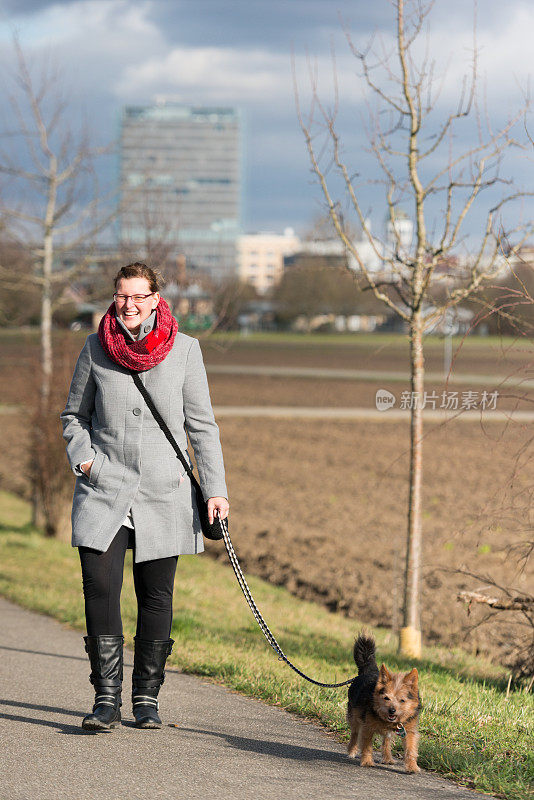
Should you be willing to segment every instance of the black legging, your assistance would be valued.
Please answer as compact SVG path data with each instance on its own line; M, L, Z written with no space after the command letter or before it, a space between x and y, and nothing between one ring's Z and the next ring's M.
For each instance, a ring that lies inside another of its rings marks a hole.
M133 531L122 525L107 551L103 552L85 547L79 547L82 573L87 631L89 636L122 635L122 622L120 610L120 598L122 586L125 554L130 542L135 547ZM174 580L178 556L163 558L133 564L134 583L138 607L136 636L148 640L169 640L172 622L172 604Z

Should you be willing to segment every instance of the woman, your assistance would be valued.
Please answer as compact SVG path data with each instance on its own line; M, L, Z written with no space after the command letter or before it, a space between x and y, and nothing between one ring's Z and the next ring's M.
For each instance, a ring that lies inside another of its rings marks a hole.
M187 434L194 450L202 489L211 523L215 514L226 519L229 508L219 432L213 416L205 370L198 340L178 332L178 325L160 294L156 273L144 264L137 263L122 267L115 279L114 300L100 323L98 334L89 335L76 365L66 405L61 415L68 459L76 478L72 514L72 544L80 550L87 629L85 640L95 694L93 710L81 723L86 730L108 730L120 722L123 646L120 600L125 552L128 547L134 548L134 580L138 609L132 689L133 709L136 727L161 728L157 696L164 679L165 662L172 649L171 629L173 585L178 555L203 552L203 538L192 484L135 384L131 372L137 371L187 459Z

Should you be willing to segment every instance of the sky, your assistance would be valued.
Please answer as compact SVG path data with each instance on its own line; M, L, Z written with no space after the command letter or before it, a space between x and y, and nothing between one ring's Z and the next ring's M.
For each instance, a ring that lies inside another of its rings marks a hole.
M324 201L313 174L297 118L291 61L293 52L302 111L308 112L310 95L309 66L317 73L321 98L328 108L334 103L332 56L334 52L339 89L339 124L344 156L352 171L362 176L359 186L363 205L376 227L381 225L386 212L383 192L377 181L378 171L368 151L367 110L374 107L364 89L357 60L350 51L343 29L349 30L354 43L362 49L370 38L386 49L394 42L395 20L391 0L219 0L65 0L59 3L42 0L4 0L0 5L2 89L9 83L12 33L17 32L26 55L37 65L44 56L54 58L64 78L65 90L72 97L68 112L88 119L93 139L101 144L117 137L122 106L130 104L150 104L161 95L186 103L238 106L244 117L244 203L243 226L246 231L282 230L289 225L304 234L325 211ZM531 41L534 30L534 3L528 0L477 0L477 42L479 50L479 89L490 123L496 127L522 104L534 64ZM469 0L436 0L429 22L429 34L415 52L423 57L425 44L436 63L435 72L441 91L437 100L436 122L456 106L463 79L471 64L473 37L473 7ZM506 174L528 185L534 176L529 152L520 151ZM476 126L470 123L459 127L448 149L472 145ZM483 211L470 214L466 227L472 235L483 222ZM443 167L445 154L438 154L428 168ZM520 213L534 217L529 199L524 202ZM116 168L108 162L103 168L110 178ZM339 185L331 176L336 198ZM321 130L315 143L321 145Z

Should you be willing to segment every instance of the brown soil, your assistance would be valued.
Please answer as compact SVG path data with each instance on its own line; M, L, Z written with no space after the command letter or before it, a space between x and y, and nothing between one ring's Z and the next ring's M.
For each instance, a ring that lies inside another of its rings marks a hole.
M392 423L330 422L320 423L302 420L225 420L220 424L229 482L232 539L245 570L287 587L292 592L364 621L397 629L401 623L401 601L406 534L408 427ZM523 427L506 430L498 425L483 431L478 424L458 424L429 428L425 444L424 553L422 588L422 627L426 643L459 644L471 650L505 656L510 650L510 631L488 626L472 629L483 615L477 608L470 618L455 596L461 588L475 589L487 582L458 574L460 568L526 591L533 586L534 569L518 575L517 562L507 549L519 542L521 528L528 524L529 506L520 496L532 480L532 467L524 465L510 487L508 481L516 465L516 455L529 434ZM209 552L225 561L224 547L210 543Z

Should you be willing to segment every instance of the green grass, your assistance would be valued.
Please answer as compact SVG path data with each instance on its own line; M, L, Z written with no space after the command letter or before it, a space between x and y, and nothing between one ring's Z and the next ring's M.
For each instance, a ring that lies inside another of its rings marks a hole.
M514 800L527 798L534 774L534 699L522 686L515 686L507 693L507 676L502 669L459 651L426 647L419 665L423 705L419 764L470 787ZM291 711L318 720L344 741L348 739L345 719L346 689L329 690L309 685L278 660L264 640L242 596L230 567L205 557L184 556L179 561L175 593L173 635L177 642L169 664L186 672L206 676L244 694L251 695ZM0 492L0 594L25 607L51 616L82 632L85 625L77 551L62 542L46 539L30 526L26 503ZM350 649L360 624L293 597L284 589L251 577L249 584L261 610L277 636L284 651L301 669L319 680L332 683L349 677L355 672ZM126 643L132 645L136 611L131 575L131 557L128 553L122 606ZM393 669L405 670L413 666L396 655L396 642L386 630L375 630L380 657Z

